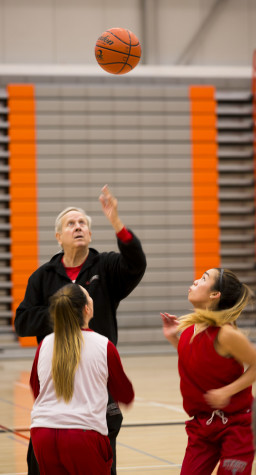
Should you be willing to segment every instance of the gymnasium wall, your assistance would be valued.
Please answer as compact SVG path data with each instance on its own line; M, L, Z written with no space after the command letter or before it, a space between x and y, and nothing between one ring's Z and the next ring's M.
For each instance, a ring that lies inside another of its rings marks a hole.
M256 43L256 0L106 0L0 0L0 64L34 64L73 64L94 64L94 47L97 37L105 30L112 27L124 27L132 30L140 38L143 48L143 63L149 65L180 65L247 66L251 64L252 53Z
M108 183L118 198L120 215L127 227L131 228L141 239L147 256L148 266L145 276L136 290L121 304L118 312L121 344L132 342L140 344L164 342L159 322L159 312L165 310L180 315L188 312L187 291L193 279L199 277L206 268L223 265L234 269L246 283L255 286L255 258L253 152L253 112L249 77L220 77L209 85L207 75L199 81L195 71L190 70L190 77L158 77L145 73L144 77L129 75L119 78L109 75L81 76L71 80L68 76L26 77L27 83L7 86L10 130L9 137L11 195L13 310L22 298L29 274L58 251L54 228L55 216L68 205L81 206L92 216L93 246L100 251L117 250L114 233L102 212L98 199L102 185Z
M229 132L225 135L224 144L217 148L218 130L216 93L250 93L252 55L256 41L256 2L252 0L124 0L73 0L0 0L0 87L9 91L13 84L9 113L15 112L9 137L11 197L13 308L21 301L30 272L58 250L54 235L54 220L59 211L72 204L83 207L93 218L93 245L100 251L116 249L113 231L102 214L98 197L102 186L107 182L118 197L121 218L141 238L148 260L147 272L140 285L119 307L120 343L155 343L164 341L159 323L159 311L169 311L181 315L189 310L186 295L188 286L206 267L223 264L242 272L242 276L255 284L254 256L248 248L255 242L255 233L251 232L255 209L243 221L244 199L236 196L241 180L249 184L249 195L254 188L250 149L245 160L239 156L239 163L231 163L237 152L230 144ZM143 57L139 66L126 76L116 77L104 72L96 63L94 55L95 42L100 33L113 26L123 26L135 32L142 42ZM16 85L29 86L28 109L21 108L24 98L15 96ZM253 148L252 139L241 138L240 150ZM219 190L219 184L225 182L229 190ZM25 226L30 236L21 236ZM250 106L245 120L252 117ZM221 167L225 176L220 179L219 174ZM234 140L238 142L243 134L239 134ZM224 197L221 211L220 196ZM249 123L249 134L253 126Z
M11 126L9 136L11 195L13 307L13 311L22 299L30 273L59 250L55 238L54 224L57 214L68 205L80 206L92 217L92 246L101 251L117 250L114 232L102 212L98 198L103 185L107 182L118 199L120 215L126 226L134 231L140 238L147 256L148 268L143 280L128 299L121 303L119 311L120 342L159 342L163 339L159 321L159 311L168 311L181 315L189 310L186 294L190 283L207 268L220 265L220 251L216 146L213 142L213 151L203 144L208 131L216 130L216 115L215 88L206 86L173 86L162 82L145 84L136 80L113 85L110 77L104 84L95 84L95 80L87 78L87 84L29 84L8 86L9 119Z

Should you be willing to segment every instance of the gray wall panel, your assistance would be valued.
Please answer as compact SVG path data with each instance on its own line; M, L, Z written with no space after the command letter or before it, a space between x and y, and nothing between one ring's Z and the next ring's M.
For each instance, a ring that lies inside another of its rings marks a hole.
M39 170L43 172L47 170L67 170L71 171L78 170L89 169L93 171L100 170L114 170L122 170L126 171L138 168L138 158L133 156L125 155L121 157L117 156L111 157L102 156L86 157L77 155L70 157L59 157L55 156L39 157L38 163L37 165ZM140 166L142 170L146 167L149 170L164 170L179 171L183 170L187 171L191 166L191 156L185 156L177 157L173 156L171 160L166 156L145 157L140 154Z
M38 129L37 134L37 139L39 142L52 141L70 142L99 141L103 142L116 141L128 142L132 141L141 142L148 141L149 143L166 140L175 142L188 141L191 133L189 129L182 129L168 130L155 127L148 129L141 127L118 128L108 124L106 127L96 127L98 126L91 127L63 129L58 128Z
M37 124L40 132L50 127L62 127L62 131L66 128L70 129L88 127L102 127L102 128L114 126L120 128L125 128L138 127L142 129L148 127L152 128L167 127L171 127L175 128L182 127L183 130L190 129L190 116L186 115L170 114L166 115L160 114L148 115L144 113L137 114L137 113L128 114L120 112L114 115L108 112L103 115L94 113L93 112L87 116L76 113L70 114L61 112L55 113L51 113L46 111L42 114L37 116Z
M130 172L131 171L121 170L119 171L115 170L109 171L103 170L96 172L90 170L90 180L91 184L104 183L111 183L113 180L121 185L123 184L127 186L132 185L135 187L142 182L148 185L158 186L159 184L166 185L172 184L172 179L177 186L186 184L190 185L191 178L191 174L187 172L159 172L156 171L148 172L141 170ZM88 178L88 170L86 169L76 173L66 172L62 169L59 173L55 172L47 173L41 171L38 183L42 185L54 185L60 183L63 185L69 185L70 183L74 183L78 186L84 185ZM136 194L139 194L139 188L138 190Z
M157 225L154 229L153 224L150 229L141 226L137 226L135 232L142 241L150 244L152 241L159 244L159 251L161 255L161 243L164 242L164 243L177 240L190 242L192 248L192 241L193 237L192 230L186 229L176 226L177 227L172 226L168 227L164 225L160 228ZM55 219L58 213L58 212L48 219L48 226L44 227L40 225L41 221L43 215L39 206L40 219L39 220L40 239L43 247L47 241L56 246L54 237L55 235L54 227ZM93 218L92 226L93 234L93 242L95 247L97 242L104 243L115 244L115 237L113 238L112 230L107 228L107 223L106 225L106 229L98 228L95 224L96 219ZM63 208L69 205L65 202ZM87 212L91 213L87 206ZM47 254L51 257L51 252ZM126 223L128 227L130 223ZM49 207L50 209L50 202Z
M151 200L153 196L164 198L167 200L170 198L178 199L182 197L186 197L191 201L191 190L189 186L181 186L178 184L166 184L166 186L152 186L145 184L140 188L138 194L138 186L134 186L133 184L127 185L120 185L115 183L115 174L113 173L111 184L113 183L115 194L124 199L133 200L135 195L140 200L150 198ZM40 178L39 176L38 185L38 193L39 203L45 199L49 202L52 198L63 199L71 198L78 199L83 201L87 199L90 200L91 198L97 201L101 188L106 182L105 180L98 183L98 186L91 185L87 180L84 186L66 186L61 189L57 189L53 186L50 187L46 185L44 186L40 185Z
M100 251L117 250L115 235L102 211L98 198L103 184L108 183L117 198L121 218L141 239L147 256L148 266L145 276L137 289L120 305L119 314L125 319L130 315L141 315L145 326L155 325L160 311L182 314L187 304L187 290L193 279L193 249L190 127L188 88L166 87L156 84L148 89L140 85L133 86L132 82L124 88L109 85L98 88L93 85L85 86L36 86L37 124L38 215L40 250L40 263L44 262L59 249L55 241L54 224L56 215L68 205L83 207L92 217L92 246Z
M60 144L58 143L37 143L37 151L39 156L56 155L68 156L83 155L87 154L91 156L102 154L102 156L110 154L113 156L121 154L129 154L138 156L147 154L149 155L161 155L165 154L176 155L190 155L191 151L191 145L189 144L177 143L173 144L162 142L164 143L134 143L130 142L125 144L115 143L75 143L71 144L65 143Z

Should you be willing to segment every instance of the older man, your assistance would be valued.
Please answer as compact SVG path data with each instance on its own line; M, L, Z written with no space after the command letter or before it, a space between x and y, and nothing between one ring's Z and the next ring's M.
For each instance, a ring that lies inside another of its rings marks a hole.
M36 336L39 343L48 334L52 332L48 311L49 299L57 290L71 281L81 284L89 293L94 300L94 318L91 322L90 328L107 337L116 345L118 336L117 327L116 311L121 300L128 296L141 280L146 268L146 259L139 240L131 231L126 229L119 217L117 200L111 193L107 185L105 185L99 198L105 215L116 233L119 252L99 252L89 246L91 241L91 219L81 208L69 207L62 211L56 219L56 239L63 250L52 257L50 261L39 267L29 278L24 299L16 310L15 327L18 336ZM111 473L116 474L115 450L116 438L121 426L122 416L118 407L110 396L107 417L109 436L114 455L114 460ZM37 473L32 449L30 445L28 457L29 474L36 475Z

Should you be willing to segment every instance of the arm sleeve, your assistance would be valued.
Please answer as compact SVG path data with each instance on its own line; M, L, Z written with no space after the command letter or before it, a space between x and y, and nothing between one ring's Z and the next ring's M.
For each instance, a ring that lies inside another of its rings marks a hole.
M40 385L37 370L39 355L42 342L41 342L38 347L35 356L34 361L32 367L30 378L30 384L35 400L39 394L40 390Z
M108 383L108 389L111 395L116 402L121 402L127 405L133 401L134 397L134 392L133 387L131 382L125 374L119 354L116 348L109 340L107 350L107 356L109 376Z
M113 252L105 253L105 259L104 263L107 281L111 292L115 297L115 301L119 301L127 297L135 288L139 283L144 275L147 263L146 262L146 258L139 239L129 230L128 232L132 235L132 239L128 241L124 242L117 237L117 242L120 252L118 253Z
M131 241L133 239L133 235L125 228L127 227L123 227L121 231L118 233L117 234L117 238L121 241L125 243Z
M20 304L17 309L14 323L16 332L20 337L29 336L37 336L40 341L46 335L52 332L49 316L48 307L42 300L42 290L36 285L33 273L28 282L24 299ZM37 282L41 282L38 278Z

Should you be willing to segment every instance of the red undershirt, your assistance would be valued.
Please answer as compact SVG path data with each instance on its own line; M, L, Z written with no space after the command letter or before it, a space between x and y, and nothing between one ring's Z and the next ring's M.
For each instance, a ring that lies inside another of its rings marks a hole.
M68 276L70 279L70 280L74 282L76 279L86 259L85 259L81 265L74 267L67 267L64 265L63 258L62 259L62 263ZM117 236L123 243L128 242L132 240L132 234L124 227L123 227L120 232L116 234Z

